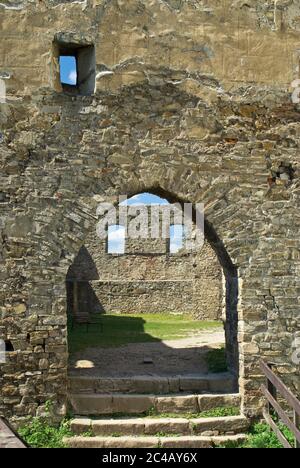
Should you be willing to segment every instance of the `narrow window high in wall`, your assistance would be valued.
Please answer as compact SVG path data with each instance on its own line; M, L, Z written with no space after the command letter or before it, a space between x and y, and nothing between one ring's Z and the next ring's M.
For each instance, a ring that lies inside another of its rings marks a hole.
M124 226L118 225L111 225L108 229L107 242L107 246L106 250L108 254L117 254L121 255L125 253L125 230Z
M179 252L180 250L184 248L185 233L183 225L171 225L170 228L170 232L169 245L168 252L171 254L175 254Z
M84 45L84 46L71 43L64 43L56 42L55 45L56 53L59 64L59 78L61 87L65 93L73 95L85 96L92 95L95 90L96 69L95 50L94 45Z
M65 56L61 55L59 58L60 72L60 77L61 83L62 85L77 86L77 63L76 56Z

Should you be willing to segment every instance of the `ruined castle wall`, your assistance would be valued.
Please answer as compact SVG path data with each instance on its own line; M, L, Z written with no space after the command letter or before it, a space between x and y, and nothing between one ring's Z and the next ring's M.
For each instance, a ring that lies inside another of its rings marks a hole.
M275 369L296 394L300 393L299 365L294 358L295 344L300 332L299 225L299 175L300 107L291 101L292 81L299 78L299 54L300 6L298 1L235 0L87 0L83 2L2 0L0 7L0 76L6 87L6 103L0 102L0 314L0 335L14 346L6 364L0 366L0 413L12 419L25 418L41 412L47 400L52 399L60 416L65 413L67 392L67 348L65 279L69 268L96 222L96 209L99 202L151 190L164 191L174 200L205 203L206 234L222 265L226 284L227 334L238 339L238 349L232 350L238 360L239 380L244 412L256 414L261 403L260 386L263 380L259 366L259 357L276 363ZM62 93L58 75L57 43L93 44L95 48L96 74L95 93L91 96L72 96Z
M200 251L182 251L172 254L168 253L168 244L166 240L159 239L147 240L136 240L126 239L125 254L107 254L106 242L98 238L94 231L87 237L84 248L79 253L69 271L67 277L68 282L79 281L79 309L91 312L112 313L167 313L188 314L202 320L220 320L222 316L223 293L221 264L207 241ZM73 306L73 290L71 284L68 288L68 309L72 314Z

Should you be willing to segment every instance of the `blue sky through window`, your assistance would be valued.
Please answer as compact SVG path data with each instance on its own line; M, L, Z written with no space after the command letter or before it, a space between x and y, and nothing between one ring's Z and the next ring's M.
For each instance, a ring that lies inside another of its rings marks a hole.
M169 203L167 200L155 195L148 193L141 193L130 198L126 201L121 203L121 205L133 206L134 205L168 205Z
M179 250L183 248L184 234L184 226L182 225L173 225L171 226L170 227L170 253L177 253Z
M73 56L60 56L60 61L59 59L60 67L60 77L61 83L75 86L77 83L77 69L76 58Z
M118 225L114 225L109 227L108 234L108 253L124 254L125 250L125 231L123 226ZM167 200L155 195L148 193L142 193L137 195L130 198L120 204L128 206L144 205L148 206L151 205L168 205L169 203ZM184 229L182 225L174 225L170 227L170 253L176 253L183 247L183 243Z
M109 254L124 254L125 252L125 230L123 226L117 225L111 225L113 226L109 226L108 231L108 250L107 250Z

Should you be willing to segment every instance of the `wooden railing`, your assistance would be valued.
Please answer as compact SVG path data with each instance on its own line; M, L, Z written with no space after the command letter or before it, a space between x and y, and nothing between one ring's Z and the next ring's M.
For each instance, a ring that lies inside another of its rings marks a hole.
M285 448L296 448L300 448L300 402L285 385L282 381L272 370L272 364L267 364L261 360L260 365L261 369L267 379L267 385L261 385L261 391L268 401L264 413L264 418ZM276 423L274 416L277 416L287 428L291 431L295 438L295 446L292 447ZM286 400L293 413L293 422L290 417L283 409L278 401L278 393Z

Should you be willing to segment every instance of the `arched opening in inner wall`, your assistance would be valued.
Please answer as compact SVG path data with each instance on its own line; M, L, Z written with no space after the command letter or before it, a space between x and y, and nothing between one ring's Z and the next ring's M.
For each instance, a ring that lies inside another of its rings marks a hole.
M238 274L222 242L209 222L204 218L203 229L204 239L202 244L193 249L188 241L190 236L194 236L197 219L196 206L191 209L192 230L188 235L183 216L181 220L171 212L168 226L163 226L162 214L164 207L176 207L183 212L184 202L161 190L148 190L130 197L116 206L116 218L108 218L105 237L101 237L95 226L87 236L66 276L69 354L69 377L71 381L71 393L82 392L88 378L92 386L88 391L107 393L118 391L126 393L144 393L152 389L153 393L185 392L202 393L213 391L221 393L232 393L237 390L239 373L238 334ZM126 207L128 217L126 222L136 224L130 228L120 216L120 207ZM144 227L148 227L147 238L141 232ZM146 224L141 217L141 211L147 219ZM160 229L155 231L155 222L159 223Z

